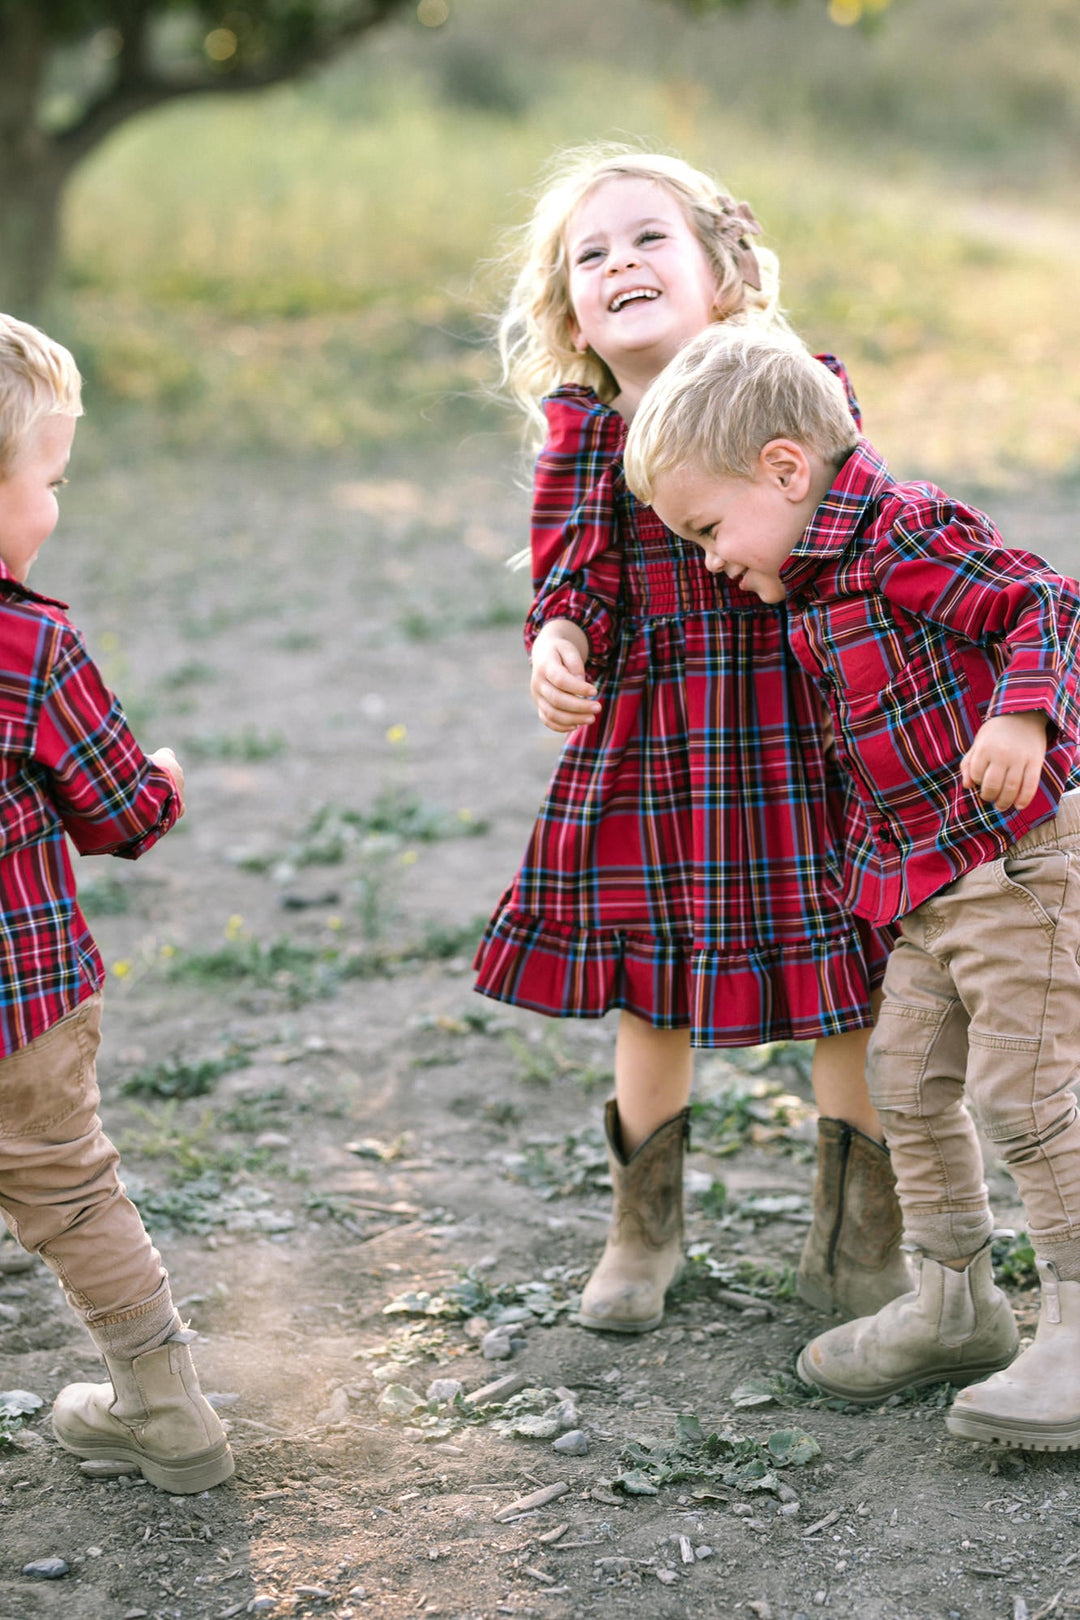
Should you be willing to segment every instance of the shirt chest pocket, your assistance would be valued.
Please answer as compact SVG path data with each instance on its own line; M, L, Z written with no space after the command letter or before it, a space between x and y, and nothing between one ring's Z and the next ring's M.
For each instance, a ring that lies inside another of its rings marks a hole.
M823 665L840 690L856 694L878 693L903 670L909 658L909 649L902 628L884 604L870 598L856 598L829 608L823 614L818 634Z

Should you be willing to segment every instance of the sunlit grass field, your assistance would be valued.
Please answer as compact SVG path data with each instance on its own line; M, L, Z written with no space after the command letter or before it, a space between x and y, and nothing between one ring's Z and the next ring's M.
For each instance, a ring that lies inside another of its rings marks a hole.
M683 79L638 78L595 61L552 68L524 111L479 109L440 99L407 67L375 74L360 60L353 81L344 66L328 81L245 98L182 102L124 128L78 177L69 202L67 268L54 323L75 348L88 376L88 408L109 433L129 427L138 446L209 447L226 452L341 452L358 457L517 429L514 415L489 397L496 367L487 341L503 275L494 263L501 233L525 217L528 191L548 157L566 143L631 136L676 151L714 170L755 208L782 260L786 310L812 345L837 351L852 369L870 433L901 470L988 488L1080 476L1080 302L1074 294L1080 230L1064 210L991 204L911 159L898 175L848 142L781 139Z

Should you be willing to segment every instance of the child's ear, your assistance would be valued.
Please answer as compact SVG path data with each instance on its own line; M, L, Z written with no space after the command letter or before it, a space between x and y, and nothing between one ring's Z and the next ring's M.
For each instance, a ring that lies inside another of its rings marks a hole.
M568 329L573 347L582 355L588 351L589 345L582 332L572 311L568 317Z
M811 483L811 469L809 459L803 446L792 440L778 439L765 444L759 455L759 472L792 501L801 501L805 496Z

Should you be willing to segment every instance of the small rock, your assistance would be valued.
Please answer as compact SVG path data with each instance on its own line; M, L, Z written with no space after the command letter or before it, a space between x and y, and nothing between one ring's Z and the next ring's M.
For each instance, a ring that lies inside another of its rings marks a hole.
M782 1481L777 1485L776 1492L779 1499L782 1503L792 1503L798 1501L796 1492L785 1482Z
M742 1502L734 1502L731 1506L731 1513L737 1517L744 1518L749 1518L753 1516L755 1510L750 1504Z
M144 1608L136 1607L126 1611L121 1620L145 1620L148 1615L148 1611Z
M316 1424L332 1424L343 1421L349 1413L349 1398L345 1388L340 1386L333 1390L326 1406L317 1413L314 1420Z
M61 1579L69 1573L70 1567L66 1561L59 1557L48 1557L27 1563L22 1568L21 1573L29 1578L45 1580L54 1580Z
M297 1596L315 1600L329 1600L332 1596L331 1591L327 1588L315 1585L299 1585L294 1589Z
M553 1449L559 1453L574 1456L584 1456L589 1454L589 1442L585 1433L579 1429L574 1429L560 1435L553 1443Z
M247 1606L247 1612L257 1614L271 1612L277 1605L278 1601L276 1597L269 1595L261 1595L253 1598Z
M17 1307L6 1304L0 1304L0 1325L13 1327L18 1325L21 1320L21 1313Z
M367 1589L361 1585L351 1588L347 1595L349 1599L357 1601L364 1599L367 1595Z
M778 1509L778 1515L790 1517L796 1516L801 1510L801 1505L798 1500L795 1500L782 1504Z
M694 1554L696 1559L700 1561L707 1559L714 1556L714 1549L706 1544L702 1544L694 1548Z
M827 1598L827 1593L823 1588L814 1593L813 1602L816 1606L824 1606Z
M773 1612L770 1604L767 1599L748 1601L744 1606L761 1620L773 1620Z
M89 1478L102 1480L118 1478L136 1472L135 1465L118 1459L116 1460L99 1459L82 1461L79 1465L79 1471Z
M665 1568L656 1571L656 1578L662 1583L666 1585L672 1584L678 1580L678 1574L676 1570Z
M497 1328L486 1333L481 1340L481 1352L484 1359L496 1361L509 1359L513 1355L514 1351L510 1336L505 1330Z
M256 1136L254 1143L255 1149L281 1149L290 1147L290 1137L280 1132L267 1131Z
M86 1549L86 1557L95 1559L102 1556L103 1548L96 1546L91 1546Z
M460 1381L450 1378L434 1379L426 1390L426 1399L450 1403L463 1393L464 1386Z
M484 1316L474 1316L465 1321L463 1328L466 1337L473 1342L479 1342L490 1330L490 1322Z

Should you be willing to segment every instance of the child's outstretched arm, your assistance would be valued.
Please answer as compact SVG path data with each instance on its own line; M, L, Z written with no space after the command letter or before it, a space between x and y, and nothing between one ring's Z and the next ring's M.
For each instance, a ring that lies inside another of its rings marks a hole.
M597 687L586 676L586 662L590 654L589 641L583 629L570 620L552 620L545 624L534 640L531 652L532 674L530 688L540 718L547 727L557 732L568 732L593 721L601 707L596 699Z
M1038 789L1047 746L1047 715L1042 711L1026 711L991 717L982 724L970 748L961 761L961 777L965 787L976 789L984 801L991 802L998 811L1023 810L1032 802Z
M67 625L59 629L34 731L33 762L49 774L49 793L66 831L81 854L112 853L134 860L168 831L183 813L182 772L170 749L148 758L137 743L114 696L104 684L79 635Z

